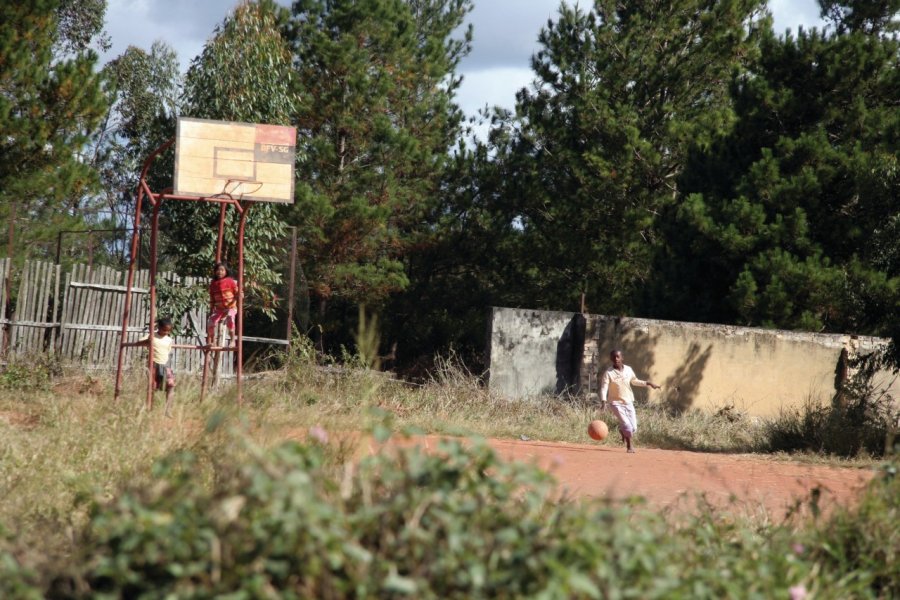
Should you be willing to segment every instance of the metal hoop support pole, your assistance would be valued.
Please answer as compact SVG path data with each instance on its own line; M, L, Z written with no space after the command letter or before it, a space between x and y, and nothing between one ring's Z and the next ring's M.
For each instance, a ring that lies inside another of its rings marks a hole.
M124 364L125 348L136 346L146 346L149 350L147 360L149 374L146 404L148 410L152 409L154 388L152 346L156 316L157 288L159 211L164 200L186 200L216 203L220 204L218 236L216 248L216 261L222 260L226 211L229 205L234 207L240 215L237 239L238 267L238 288L243 291L244 267L244 238L247 214L251 203L244 207L228 193L207 197L173 195L170 187L160 194L152 193L145 179L153 160L176 142L174 137L154 151L146 160L143 166L137 192L134 232L132 236L131 251L126 287L116 375L115 398L119 399L122 389L121 383ZM148 343L127 341L136 262L139 254L140 224L145 195L153 208L151 223L150 256L149 323ZM238 405L242 403L242 386L243 294L238 294L238 310L239 314L236 344L236 383ZM200 397L202 402L206 388L210 353L226 351L223 347L211 347L207 339L207 344L194 346L178 346L174 347L197 349L205 353Z
M217 263L222 261L222 257L224 238L224 229L227 205L224 203L220 203L220 211L218 229L218 235L215 259Z
M243 340L244 317L243 306L244 288L244 236L246 221L252 203L248 203L244 206L240 206L241 210L238 232L238 321L236 329L237 338L235 351L236 353L236 385L238 406L243 404L242 394Z
M143 196L146 194L153 203L153 195L146 182L146 176L152 163L156 157L175 143L174 136L155 150L145 161L142 169L138 186L135 214L128 273L127 277L122 324L117 361L117 368L114 398L118 399L121 394L121 382L126 344L130 315L130 309L136 262L138 257L139 250L140 228ZM152 335L152 321L149 334Z
M149 318L148 351L148 379L146 405L148 411L153 408L154 378L153 345L155 341L154 325L156 321L157 277L157 250L159 213L162 202L162 198L154 202L151 225L150 252Z

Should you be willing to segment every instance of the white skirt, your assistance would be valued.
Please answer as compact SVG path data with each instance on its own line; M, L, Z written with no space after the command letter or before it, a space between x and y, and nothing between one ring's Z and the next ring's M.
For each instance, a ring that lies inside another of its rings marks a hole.
M618 429L625 437L629 437L637 431L637 418L635 409L633 404L618 404L610 403L610 409L616 416L618 420Z

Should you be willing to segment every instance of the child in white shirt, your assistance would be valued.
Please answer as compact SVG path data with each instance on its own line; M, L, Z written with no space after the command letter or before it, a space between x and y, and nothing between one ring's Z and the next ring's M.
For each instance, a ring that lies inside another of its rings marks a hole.
M154 389L159 390L166 389L165 415L170 417L170 409L176 384L173 369L168 365L174 341L171 335L173 324L170 318L165 317L157 320L157 329L149 343L153 359L153 367L151 375L154 385ZM140 341L147 341L150 336L146 336Z
M614 349L610 354L611 366L601 375L600 400L606 405L608 405L617 418L620 432L627 449L627 453L634 453L632 438L637 430L637 418L634 406L634 394L631 386L648 387L659 390L660 386L648 380L645 381L638 379L631 367L624 364L622 352Z

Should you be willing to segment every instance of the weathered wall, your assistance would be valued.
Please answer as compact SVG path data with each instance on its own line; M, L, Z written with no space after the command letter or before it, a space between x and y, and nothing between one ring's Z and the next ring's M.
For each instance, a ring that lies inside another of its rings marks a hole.
M571 313L495 308L491 312L489 340L490 387L510 397L521 398L538 395L559 393L571 386L579 386L578 375L584 350L584 319Z
M579 347L577 331L580 314L495 308L492 313L490 344L490 388L510 397L524 397L545 393L558 393L567 389L575 393L596 392L596 371L607 366L609 350L619 348L639 376L663 385L663 390L651 392L654 400L664 400L682 408L719 408L730 404L753 415L775 415L782 407L799 407L809 399L823 401L832 398L841 365L841 351L855 346L863 354L888 341L871 337L794 332L716 325L588 315L583 316L583 340ZM886 372L878 375L878 384L889 389L892 396L900 399L900 380ZM581 361L574 360L565 353L581 355Z

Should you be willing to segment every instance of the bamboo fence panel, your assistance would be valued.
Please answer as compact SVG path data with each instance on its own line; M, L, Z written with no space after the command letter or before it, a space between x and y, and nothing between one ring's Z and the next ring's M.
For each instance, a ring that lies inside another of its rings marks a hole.
M149 271L143 270L135 272L129 309L130 313L126 341L135 342L145 336L149 335L148 323L149 317L149 307L147 303L146 292L149 288ZM132 366L145 364L145 351L141 348L126 348L126 365ZM120 301L123 307L125 299L123 294ZM119 322L121 326L122 313L119 313Z
M19 343L21 336L19 328L17 324L20 320L20 316L27 308L28 285L29 277L28 269L26 263L21 272L19 285L16 296L15 303L15 308L9 318L9 330L10 334L9 349L10 352L16 354L24 353ZM10 288L15 287L10 284Z
M21 356L51 352L65 364L79 364L85 369L114 369L117 363L125 304L126 274L111 267L74 264L68 272L63 273L60 265L38 261L27 261L19 273L15 312L11 320L1 319L4 348L8 347L10 355ZM124 341L135 342L146 336L151 329L149 322L149 271L143 270L135 273L130 302L130 315ZM176 344L198 346L205 345L208 308L205 302L190 310L176 326ZM175 348L171 359L174 370L186 373L200 373L203 367L204 353L198 348ZM207 282L201 278L181 277L173 272L159 273L157 280L187 286L206 286ZM12 266L9 259L0 259L0 301L4 306L12 291L6 280ZM144 366L146 359L146 348L129 346L125 351L125 368ZM220 356L219 377L234 377L234 352L222 352Z
M4 258L0 260L0 300L3 304L3 309L4 311L7 298L7 291L6 287L10 264L10 258ZM4 316L0 313L0 319Z
M88 309L90 290L86 288L75 287L72 283L89 281L91 270L90 266L77 264L73 266L72 276L73 280L70 284L70 289L72 293L70 297L71 307L70 316L65 334L68 333L71 340L68 351L62 358L79 362L85 364L84 348L85 344L85 331L81 326L85 324L85 313Z
M8 327L8 324L5 317L5 313L9 291L7 288L7 280L11 262L9 258L0 259L0 326L0 353L5 354L8 344L11 331Z
M113 313L115 305L115 298L122 292L111 292L107 293L100 291L102 301L98 303L98 313L94 323L103 325L109 328L97 332L96 336L97 340L93 357L93 364L108 364L114 361L117 356L119 336L116 332L116 319ZM109 267L102 267L97 278L107 285L116 286L119 281L119 273Z
M23 266L20 277L20 281L16 298L14 311L10 318L9 329L10 327L10 342L9 347L10 351L16 354L27 354L27 349L22 346L22 337L23 337L19 323L23 318L28 309L28 303L30 292L30 273L29 262Z
M14 315L8 324L9 330L9 351L17 355L33 355L45 352L51 329L56 325L52 320L52 308L55 303L52 295L53 287L53 278L57 270L55 264L39 261L30 261L25 263L22 270Z
M69 338L66 334L67 332L66 327L71 316L71 311L69 302L70 284L72 276L71 271L65 274L62 296L60 299L59 324L58 336L56 342L56 352L58 357L67 356Z
M61 278L61 265L56 264L54 270L54 285L50 318L54 322L55 326L51 328L50 333L49 345L48 349L51 353L55 353L57 346L57 339L61 328L58 326L61 315L60 280Z
M34 328L35 338L35 344L43 354L50 346L52 332L55 328L55 321L53 317L55 299L53 294L54 286L54 278L57 269L55 263L42 263L40 276L41 288L35 303L34 321L42 323L40 327Z

